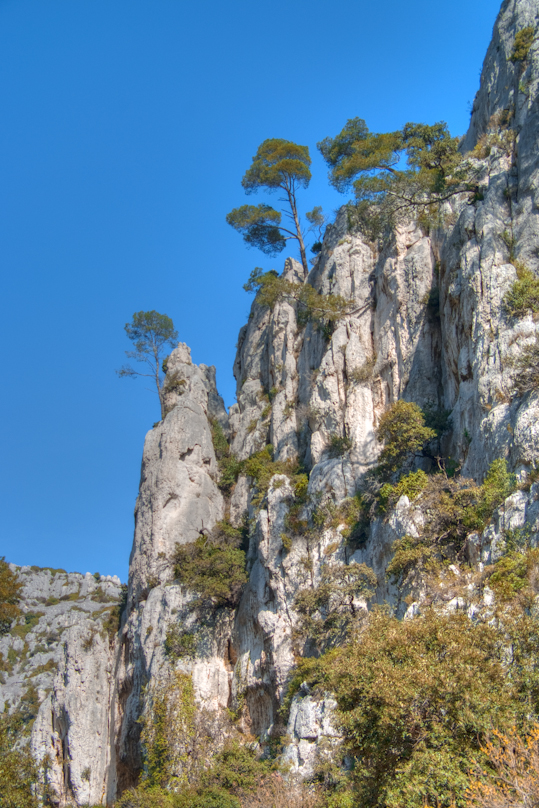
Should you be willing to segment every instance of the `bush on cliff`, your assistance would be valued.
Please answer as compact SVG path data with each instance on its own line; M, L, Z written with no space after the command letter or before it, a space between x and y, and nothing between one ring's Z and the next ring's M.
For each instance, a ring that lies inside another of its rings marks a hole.
M444 473L428 476L421 492L421 506L426 518L419 536L405 535L393 544L393 557L386 570L387 577L399 578L405 582L409 572L419 572L431 563L438 563L444 559L462 559L466 538L469 533L484 529L495 510L516 489L516 477L508 471L505 459L496 459L491 465L482 485L478 487L473 480L459 477L449 479Z
M425 444L436 437L436 430L426 426L424 414L418 405L412 402L407 402L401 399L395 402L381 417L376 433L377 440L384 445L379 457L379 469L383 472L392 474L398 471L410 460L414 453L422 449Z
M324 650L345 642L359 625L366 612L359 601L367 601L373 596L377 583L377 578L373 570L365 564L354 563L324 566L320 582L317 586L302 590L297 594L294 605L300 616L299 626L296 632L296 639L312 644L317 651Z
M344 733L344 750L354 762L350 777L354 804L396 808L421 808L425 805L464 806L469 771L474 761L481 759L481 744L495 727L509 727L524 717L525 709L507 669L507 659L499 632L491 625L471 622L465 614L437 614L431 609L415 620L399 621L382 610L374 610L362 635L347 645L330 651L319 660L307 660L300 677L312 687L333 692L338 702L338 719Z
M174 558L174 567L175 575L184 586L199 593L198 605L211 608L226 606L234 607L239 601L243 587L247 580L245 565L245 553L240 547L243 537L242 532L234 528L227 522L219 522L209 536L201 536L194 542L186 544L177 543Z
M333 326L353 309L353 301L348 301L340 295L328 294L320 294L308 283L302 284L289 281L281 277L273 270L266 272L257 267L252 271L248 281L244 286L245 291L256 293L256 299L259 304L273 310L276 304L283 301L287 301L296 305L298 324L303 326L312 321L323 330L330 324Z
M517 274L517 278L503 299L503 303L506 310L511 316L517 317L521 317L527 314L528 312L535 313L539 311L539 279L524 265L517 261L515 262Z

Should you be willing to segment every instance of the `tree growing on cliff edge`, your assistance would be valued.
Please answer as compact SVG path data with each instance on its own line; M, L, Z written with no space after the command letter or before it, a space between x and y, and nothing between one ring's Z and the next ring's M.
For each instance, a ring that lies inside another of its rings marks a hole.
M342 193L353 187L356 199L356 207L362 220L377 221L378 227L397 222L401 217L429 218L439 209L440 204L461 192L477 192L472 165L459 151L459 139L451 136L445 121L430 125L408 123L400 130L387 133L371 133L363 119L355 118L350 120L335 138L328 137L316 144L329 167L330 184Z
M123 366L120 370L116 371L119 376L133 378L137 376L147 377L154 380L161 407L161 418L165 417L165 410L163 388L163 379L161 375L162 363L166 346L174 348L178 340L178 333L174 328L172 319L153 310L147 312L141 311L133 315L132 322L125 325L126 334L133 343L135 350L126 351L126 356L146 366L147 372L137 370L128 365Z
M282 212L264 203L257 205L244 205L231 211L226 218L227 222L243 235L244 241L250 246L255 246L268 255L275 255L284 249L288 240L292 239L298 242L304 273L309 274L303 234L298 213L296 196L299 188L307 188L311 178L310 166L311 160L308 148L283 139L267 139L259 147L250 168L246 172L242 180L242 185L248 195L264 189L270 192L282 191L284 196L278 198L288 206L283 212L290 222L289 228L282 225Z

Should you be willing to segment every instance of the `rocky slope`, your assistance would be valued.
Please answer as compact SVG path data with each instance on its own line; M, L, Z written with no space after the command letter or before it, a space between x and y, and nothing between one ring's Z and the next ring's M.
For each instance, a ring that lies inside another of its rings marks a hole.
M84 575L34 567L15 568L23 585L21 605L23 613L8 635L0 637L1 684L0 689L0 707L4 709L17 708L21 711L35 757L40 761L47 760L48 778L61 804L97 804L114 795L106 790L110 768L114 766L111 727L117 628L119 623L119 609L122 593L119 579L115 576Z
M375 463L380 449L374 434L383 411L399 398L451 414L451 429L444 438L444 453L462 463L463 473L481 482L492 460L503 458L523 479L539 458L539 404L536 396L515 396L513 358L536 337L537 323L533 316L508 318L501 301L516 277L516 261L539 271L539 221L536 213L539 182L538 114L539 46L535 41L524 64L509 61L517 31L538 24L536 4L528 0L504 1L485 62L463 151L472 152L479 183L475 203L458 197L445 209L445 228L429 233L414 225L399 228L381 249L350 229L345 208L326 232L322 249L306 281L322 294L338 294L352 301L351 311L330 334L311 322L301 324L295 302L279 302L271 311L254 301L248 323L240 331L234 371L237 382L237 402L227 414L215 386L215 370L191 363L189 348L180 344L167 361L167 417L146 435L130 570L128 600L119 634L112 644L100 634L99 617L90 616L85 592L98 585L84 577L80 607L89 615L46 611L48 621L63 619L67 636L45 656L35 653L37 669L52 659L60 668L35 675L41 705L31 733L36 756L55 753L54 781L59 805L106 801L136 781L142 766L139 720L152 689L175 669L191 674L198 706L210 712L217 735L229 732L231 710L236 717L235 729L248 737L289 736L285 755L302 775L311 771L317 751L334 743L331 698L319 702L301 688L286 720L279 711L298 649L296 594L319 583L326 569L344 564L366 563L378 578L373 598L356 602L358 610L386 601L401 615L417 610L385 576L395 539L418 533L426 517L420 505L402 497L390 514L372 521L361 541L350 542L342 503L355 492L362 475ZM248 523L248 579L239 604L204 612L193 593L174 576L174 547L206 536L225 517L237 526ZM299 459L308 474L308 489L300 499L292 475L276 474L263 498L252 477L241 474L232 491L223 492L214 444L215 422L221 425L238 460L245 460L272 443L275 463ZM494 560L503 548L505 532L526 527L535 542L539 515L537 484L512 494L484 532L467 537L467 558L476 565ZM167 654L167 637L176 630L195 637L189 654ZM282 277L302 283L300 265L288 258ZM1 691L15 705L22 688L8 677ZM319 511L330 515L312 531L300 527ZM3 654L24 641L11 634L0 647ZM31 671L14 667L9 676L21 675L26 688ZM84 649L94 620L96 626L91 653ZM452 606L469 608L456 597Z

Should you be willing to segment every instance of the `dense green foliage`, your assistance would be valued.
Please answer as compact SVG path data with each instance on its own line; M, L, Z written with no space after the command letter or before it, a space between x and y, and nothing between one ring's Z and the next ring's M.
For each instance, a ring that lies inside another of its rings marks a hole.
M283 201L289 206L285 213L292 223L288 227L283 226L281 213L265 203L257 206L244 205L231 211L226 217L229 224L242 234L245 241L249 246L256 246L267 255L273 255L282 251L289 239L297 240L305 276L308 272L308 268L303 235L299 219L296 196L298 189L307 187L311 178L310 166L311 162L308 148L283 139L267 139L259 147L251 165L242 179L242 184L247 194L255 193L262 189L270 192L281 191L284 195Z
M351 776L355 804L399 808L418 808L426 804L444 806L463 805L471 762L480 755L480 740L495 727L509 726L520 716L514 683L508 675L499 632L485 623L473 623L463 614L441 615L429 610L416 620L399 621L382 611L375 611L360 638L328 654L312 667L311 682L332 690L336 695L348 753L355 758L355 766Z
M142 726L141 741L143 747L145 764L143 780L150 786L166 787L174 782L186 782L187 776L184 770L188 762L190 741L194 733L195 704L192 680L187 674L175 671L170 682L161 683L150 693L146 710L141 719Z
M535 30L533 26L527 26L516 33L513 50L509 58L514 63L524 61L527 57L529 51L535 37Z
M293 485L303 480L304 474L297 460L275 461L273 457L273 447L270 443L261 450L253 454L243 462L242 471L253 480L257 490L251 501L253 505L260 506L267 493L272 477L281 474L290 477Z
M211 423L212 436L213 444L220 472L219 485L220 489L227 495L231 494L232 489L235 484L242 469L242 464L231 451L224 430L217 420L213 420Z
M186 544L177 543L174 558L175 575L182 584L198 593L199 597L199 605L212 608L236 605L239 601L243 587L247 580L245 565L245 553L240 547L243 537L241 531L234 528L227 522L219 522L209 536L201 536L194 542Z
M459 140L451 136L444 121L430 125L408 123L400 130L388 133L371 133L362 118L350 119L341 132L333 138L327 137L317 145L329 167L330 184L343 193L352 185L355 193L357 212L365 224L370 221L371 229L378 230L399 220L400 216L430 217L442 202L463 191L475 191L472 167L458 150ZM403 157L406 161L406 168L401 168Z
M152 706L152 716L157 710L157 718L152 717L152 722L159 721L159 734L160 742L158 754L147 743L147 725L144 726L143 735L147 776L138 788L124 795L117 804L117 808L240 808L248 797L258 791L272 776L276 768L275 763L260 758L252 748L232 740L227 741L221 750L209 758L204 752L204 736L198 738L195 717L187 709L188 702L183 690L181 696L181 718L169 714L174 694L169 687L169 708L164 706L163 698ZM167 731L165 723L167 719L172 722L172 732ZM174 750L174 744L184 752L180 758ZM186 732L185 736L178 735L177 731L181 726ZM149 754L154 765L151 769ZM153 773L153 779L149 777L150 769Z
M0 636L8 631L14 619L18 617L20 613L18 606L22 585L19 581L17 575L11 571L4 557L0 557Z
M151 378L155 384L161 407L161 418L166 417L162 378L160 373L164 350L166 346L175 347L178 339L178 333L174 328L172 319L153 310L147 312L141 311L134 314L131 323L127 323L124 328L128 337L134 345L135 350L126 351L127 357L146 366L146 372L137 370L128 365L124 366L117 372L120 377L132 378L139 376Z
M23 731L20 714L9 716L4 712L0 717L0 808L37 808L38 804L37 794L38 770L27 746L22 746L20 740Z
M390 473L394 473L403 467L406 462L429 441L436 437L436 430L426 426L424 414L417 404L398 399L381 417L376 433L377 440L385 444L378 459L380 468Z
M381 488L379 494L379 506L381 511L385 512L395 505L401 496L407 496L410 501L415 500L425 488L428 484L429 478L422 470L418 470L402 477L394 486L386 482Z

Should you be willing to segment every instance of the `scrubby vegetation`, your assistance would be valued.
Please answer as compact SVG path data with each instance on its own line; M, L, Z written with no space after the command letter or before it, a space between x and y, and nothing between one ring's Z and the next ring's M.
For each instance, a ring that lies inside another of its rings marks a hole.
M232 527L229 523L223 521L218 523L211 533L197 538L195 542L184 544L176 544L176 551L174 557L174 567L175 575L182 584L198 593L198 606L213 608L237 605L242 589L247 580L245 565L245 552L240 548L243 538L242 532Z
M387 568L387 576L403 580L413 571L417 573L429 566L445 559L454 560L464 560L465 539L470 532L481 530L486 526L494 511L516 488L516 479L508 470L505 460L496 460L492 464L482 486L477 486L473 480L458 477L449 479L445 474L430 475L420 493L422 510L426 517L420 536L406 536L396 541L393 547L394 555Z
M360 602L364 603L373 596L377 581L376 574L365 564L336 564L324 567L320 584L314 588L304 589L299 592L295 600L295 608L301 616L300 626L296 634L296 639L308 644L318 651L327 649L345 642L358 627L366 613Z
M509 314L516 317L521 317L529 312L534 313L539 312L539 279L529 269L519 262L513 261L516 267L517 274L517 278L504 298L504 305Z
M22 719L18 713L10 716L4 712L0 717L0 805L4 808L38 808L38 789L39 777L37 767L27 746L21 745Z
M525 61L535 37L535 30L533 26L529 26L518 31L516 35L512 52L509 58L513 63Z
M353 307L353 302L345 300L342 296L330 294L320 294L308 283L302 284L289 281L281 277L273 270L266 272L257 267L252 272L248 281L243 287L246 291L255 293L257 302L261 305L273 309L277 303L285 300L296 304L298 324L302 326L311 321L318 325L322 330L330 325L334 325L351 311Z
M188 674L177 672L146 693L146 708L141 719L144 766L140 785L123 795L116 808L254 808L265 803L257 802L259 794L278 793L281 776L274 760L262 758L251 745L240 743L238 735L229 727L230 738L222 745L222 719L218 726L213 725L210 715L196 707L192 682ZM281 804L301 807L301 800L293 803L285 801Z
M436 437L436 431L425 425L425 415L416 403L397 400L384 414L381 418L376 433L377 438L384 446L379 457L379 468L389 473L395 473L404 466L414 453L422 449L425 444Z
M220 473L219 482L219 486L225 495L229 495L241 472L242 468L242 464L231 451L224 430L217 420L212 420L211 424L213 444Z
M518 395L522 396L539 388L539 334L537 334L534 341L523 348L517 359L512 362L515 372L513 383L515 391Z
M330 652L305 666L301 673L310 685L333 691L338 701L340 722L345 734L345 750L355 761L347 786L352 796L352 804L394 807L465 805L470 768L482 757L481 745L495 728L509 728L526 719L526 707L517 695L522 687L522 674L508 663L500 631L485 622L472 622L465 614L441 614L429 609L417 620L400 621L381 610L375 610L360 638Z

